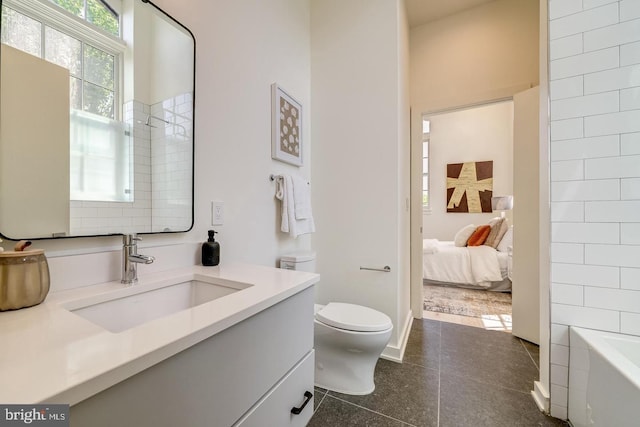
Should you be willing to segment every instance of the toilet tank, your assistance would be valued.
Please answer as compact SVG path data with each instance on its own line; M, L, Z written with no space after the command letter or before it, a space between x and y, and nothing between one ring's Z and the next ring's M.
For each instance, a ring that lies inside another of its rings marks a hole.
M316 253L311 251L307 251L305 252L298 252L285 255L281 257L280 262L280 268L286 269L303 271L308 272L315 272L316 260Z

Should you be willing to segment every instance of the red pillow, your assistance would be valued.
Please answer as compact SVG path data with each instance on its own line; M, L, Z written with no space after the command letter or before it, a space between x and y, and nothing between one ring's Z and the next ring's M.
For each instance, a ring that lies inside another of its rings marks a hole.
M491 230L491 226L487 225L482 225L478 227L470 237L467 242L467 246L478 246L483 245L487 238Z

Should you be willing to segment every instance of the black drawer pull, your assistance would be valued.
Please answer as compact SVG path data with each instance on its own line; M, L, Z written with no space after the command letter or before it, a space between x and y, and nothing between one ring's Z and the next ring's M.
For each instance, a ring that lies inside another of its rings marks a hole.
M310 392L306 390L304 394L305 400L303 403L300 407L295 407L291 409L291 413L295 414L296 415L300 414L305 407L314 395Z

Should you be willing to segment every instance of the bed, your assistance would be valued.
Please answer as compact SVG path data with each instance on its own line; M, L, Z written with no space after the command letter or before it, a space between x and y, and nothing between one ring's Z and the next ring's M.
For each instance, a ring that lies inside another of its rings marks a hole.
M468 288L505 292L511 290L511 282L508 276L508 253L499 251L490 246L483 245L471 247L464 247L456 246L453 241L440 241L436 239L423 239L423 278L424 284L449 285Z

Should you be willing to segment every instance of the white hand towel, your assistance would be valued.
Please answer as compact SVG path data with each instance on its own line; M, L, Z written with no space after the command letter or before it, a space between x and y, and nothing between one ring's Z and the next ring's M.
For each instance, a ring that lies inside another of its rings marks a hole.
M298 220L295 217L295 205L293 191L293 182L291 176L287 175L283 175L276 179L276 198L282 201L281 226L281 231L290 233L291 236L295 238L300 235L315 232L315 225L312 217Z
M295 218L299 220L302 219L307 219L312 217L310 192L309 183L302 176L293 175L292 177Z

